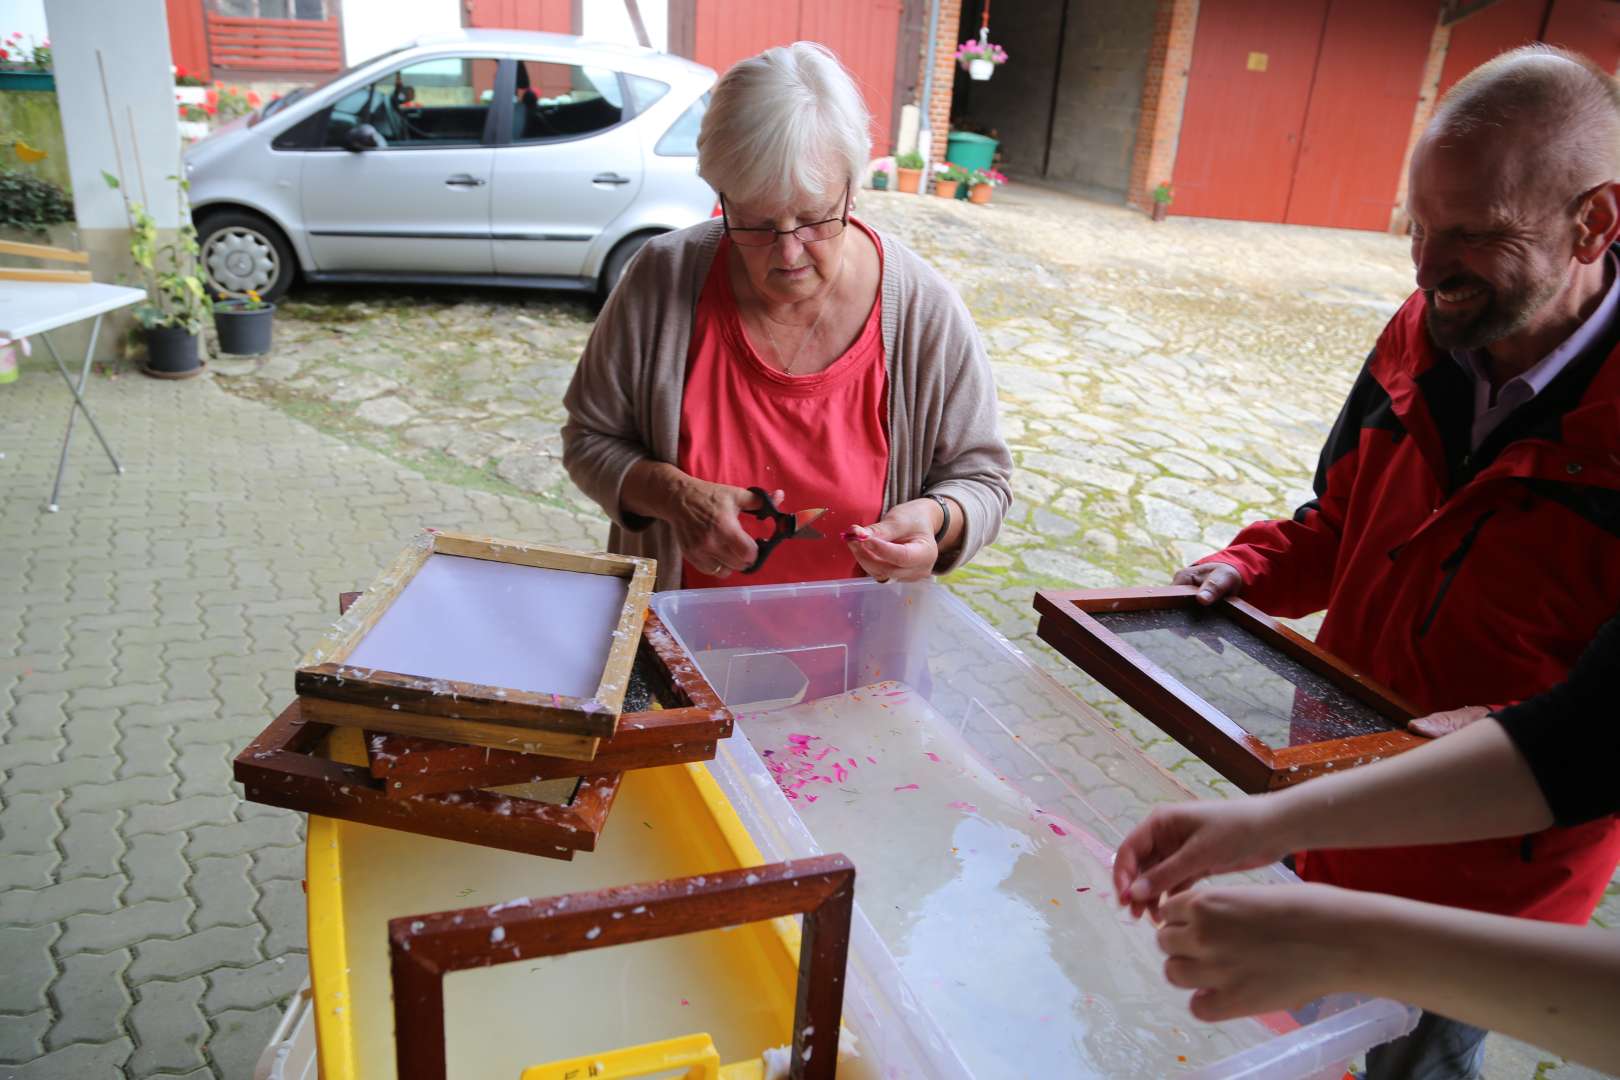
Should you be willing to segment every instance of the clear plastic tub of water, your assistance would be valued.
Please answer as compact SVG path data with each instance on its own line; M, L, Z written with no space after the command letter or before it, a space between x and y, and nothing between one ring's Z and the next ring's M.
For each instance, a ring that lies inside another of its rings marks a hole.
M1345 995L1296 1010L1210 1026L1190 1017L1183 992L1167 985L1150 925L1131 920L1113 901L1108 868L1117 842L1154 804L1190 794L942 587L861 581L660 593L652 606L738 716L738 735L723 743L709 768L769 861L840 850L857 864L857 908L844 1013L860 1056L842 1071L875 1077L1146 1076L1308 1078L1341 1076L1348 1060L1412 1028L1417 1011L1395 1002ZM1293 879L1277 867L1242 877L1271 884Z

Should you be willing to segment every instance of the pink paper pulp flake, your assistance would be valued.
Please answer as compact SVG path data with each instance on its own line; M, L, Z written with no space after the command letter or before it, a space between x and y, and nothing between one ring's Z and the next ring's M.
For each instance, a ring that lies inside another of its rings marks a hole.
M958 800L946 804L948 808L972 813L978 810L977 806L969 802Z
M925 751L925 755L931 762L939 763L942 759L938 754L932 751Z
M893 789L896 792L915 790L919 790L919 784L914 783L898 786Z
M1048 822L1048 827L1055 835L1062 836L1068 836L1067 831L1062 827L1055 823Z

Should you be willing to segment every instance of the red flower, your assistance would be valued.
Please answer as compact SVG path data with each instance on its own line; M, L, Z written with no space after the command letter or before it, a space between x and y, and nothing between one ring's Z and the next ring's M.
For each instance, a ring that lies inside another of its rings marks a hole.
M255 91L250 91L247 96L247 99L250 105L257 108L261 103L260 96Z
M204 106L204 111L210 116L217 115L217 106L213 103L210 102Z
M187 75L187 70L181 65L176 64L174 72L176 79L184 79Z
M218 98L218 93L210 88L205 95L205 99L208 105L213 106L217 104Z
M228 92L232 95L239 95L240 91L237 86L230 87Z
M0 47L0 61L9 60L9 54L4 47Z

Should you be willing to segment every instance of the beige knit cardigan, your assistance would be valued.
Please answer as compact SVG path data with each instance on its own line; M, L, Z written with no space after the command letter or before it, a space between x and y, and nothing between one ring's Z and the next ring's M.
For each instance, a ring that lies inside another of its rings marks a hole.
M630 468L644 458L675 464L689 344L697 303L723 231L717 219L648 240L628 267L600 313L564 399L569 418L563 429L564 464L573 480L613 520L608 543L611 551L656 558L660 590L680 587L683 553L668 523L627 512L621 505L621 486ZM998 432L996 397L990 366L975 326L961 298L930 266L891 236L881 235L883 254L881 327L887 368L889 457L883 511L927 493L951 496L966 512L961 544L935 568L941 574L965 563L994 538L1010 505L1011 454Z

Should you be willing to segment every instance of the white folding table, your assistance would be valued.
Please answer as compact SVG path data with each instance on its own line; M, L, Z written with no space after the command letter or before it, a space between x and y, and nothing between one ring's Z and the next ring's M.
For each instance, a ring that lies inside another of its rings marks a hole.
M121 475L124 470L83 399L104 314L141 302L146 296L144 290L101 283L25 282L0 282L0 337L12 339L38 335L44 342L75 399L69 415L57 472L47 510L56 512L76 415L82 410L116 470ZM50 338L49 332L87 319L95 319L76 386Z

